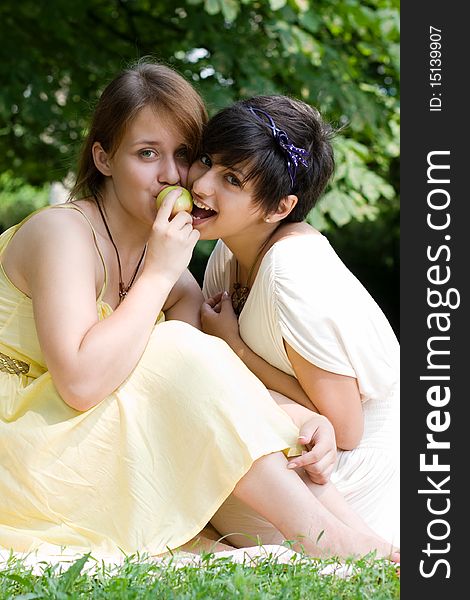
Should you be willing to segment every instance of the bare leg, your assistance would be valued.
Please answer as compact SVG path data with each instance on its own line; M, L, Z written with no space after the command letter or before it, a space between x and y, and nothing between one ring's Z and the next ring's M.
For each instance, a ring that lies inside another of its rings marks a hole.
M303 469L296 469L299 475L305 483L311 492L328 510L345 524L354 530L370 536L375 536L383 544L388 543L382 538L371 528L367 524L350 506L343 496L331 482L321 485L313 483Z
M387 543L372 535L354 530L329 511L312 493L296 472L286 469L286 459L280 452L262 457L256 461L250 470L238 483L234 490L234 495L271 522L287 539L295 542L295 547L302 549L309 555L320 557L333 556L345 557L352 556L362 556L376 549L378 557L387 557L397 560L397 556L391 556L394 549Z
M346 500L331 482L320 485L312 482L304 469L299 468L296 471L311 491L329 511L337 517L344 523L356 531L369 535L377 537L382 544L386 542L376 532L372 530L362 518L352 509ZM313 415L312 411L277 392L269 391L274 400L292 419L299 427Z

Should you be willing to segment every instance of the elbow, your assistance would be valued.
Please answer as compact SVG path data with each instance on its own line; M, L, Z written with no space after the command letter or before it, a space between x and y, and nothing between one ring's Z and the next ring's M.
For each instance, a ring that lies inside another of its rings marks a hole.
M353 450L358 447L361 441L363 433L363 428L356 428L346 429L341 431L335 430L337 446L340 450Z
M79 412L85 412L101 402L105 398L102 397L85 382L82 382L74 385L70 383L61 386L57 386L57 389L63 401L71 408Z
M337 441L337 446L339 450L347 451L354 450L358 445L360 440L358 441L351 440L348 439Z
M65 398L62 396L63 401L71 408L79 412L85 412L92 408L99 403L89 399L80 398L76 397L71 397Z

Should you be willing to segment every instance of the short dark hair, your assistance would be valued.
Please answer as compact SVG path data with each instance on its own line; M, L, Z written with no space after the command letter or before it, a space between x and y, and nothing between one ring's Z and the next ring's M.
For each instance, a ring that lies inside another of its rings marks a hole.
M92 147L95 142L100 142L104 150L112 155L116 152L127 128L142 108L149 106L171 117L183 133L188 149L188 158L191 163L200 153L200 146L203 126L207 120L207 114L203 100L191 84L170 67L144 58L135 63L114 78L103 91L94 111L90 127L82 147L75 184L70 194L71 199L92 195L96 200L100 195L104 179L103 175L95 166L92 154Z
M335 132L332 126L324 122L318 110L304 102L282 95L271 96L257 96L237 102L231 106L223 109L211 118L204 129L202 145L203 151L214 157L217 162L229 168L242 165L246 175L245 182L252 180L254 187L254 202L267 214L276 210L282 198L290 194L297 194L298 203L289 215L285 218L284 222L302 222L320 197L334 171L334 157L331 140ZM251 112L248 107L259 109L269 114L278 128L287 134L292 145L309 151L308 167L298 166L293 188L287 166L286 155L274 137L272 131L264 120Z

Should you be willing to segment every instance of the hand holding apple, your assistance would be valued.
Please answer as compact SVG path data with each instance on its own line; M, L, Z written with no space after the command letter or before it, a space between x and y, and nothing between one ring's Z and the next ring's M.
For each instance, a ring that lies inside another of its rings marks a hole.
M179 185L165 187L156 198L157 213L153 223L147 245L147 251L144 264L145 273L149 276L158 276L160 282L164 285L169 283L173 286L187 267L189 263L196 243L199 238L199 232L192 227L192 216L184 208L191 210L192 203L190 193ZM185 197L185 205L180 203L182 197Z
M173 190L180 190L180 195L176 200L172 209L170 216L172 219L178 212L185 211L191 213L193 203L191 195L189 191L181 186L177 185L172 185L166 187L160 192L156 198L156 205L158 210L167 194Z

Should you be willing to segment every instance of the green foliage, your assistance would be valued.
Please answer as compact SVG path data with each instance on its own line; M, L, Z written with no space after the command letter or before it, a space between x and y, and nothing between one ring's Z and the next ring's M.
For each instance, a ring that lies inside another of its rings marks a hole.
M343 577L344 567L334 560L295 559L288 564L282 564L271 558L251 560L248 565L235 564L226 558L216 558L210 553L202 558L202 567L189 565L179 568L171 564L164 566L158 563L133 557L127 558L121 567L97 563L87 555L75 562L66 570L54 564L41 563L38 574L20 560L12 558L0 567L0 598L20 598L24 600L46 598L62 599L73 598L102 599L129 598L173 600L179 599L192 600L231 600L236 597L257 600L292 600L302 598L320 598L324 600L373 598L377 600L397 600L400 596L400 582L395 566L383 560L373 560L367 557L353 562L347 561L348 575ZM329 573L320 573L325 567Z
M196 251L194 252L190 263L189 268L201 287L202 287L206 263L216 242L215 240L202 240L197 242Z
M176 68L198 88L212 113L239 98L261 93L282 93L298 97L318 107L327 119L341 131L335 140L337 173L320 204L308 217L309 223L333 235L339 246L347 248L343 260L354 254L354 263L361 265L388 252L390 245L383 244L386 223L398 220L399 92L399 0L182 0L176 4L171 0L83 0L74 3L67 0L1 0L0 7L0 173L6 171L32 185L41 186L50 181L62 180L74 167L76 153L91 110L103 87L119 70L140 57L150 55ZM211 245L198 243L191 267L200 282ZM370 235L377 243L376 247L350 239L351 234L363 240ZM398 229L392 226L393 246L398 242ZM31 188L21 192L21 205L31 192ZM375 218L376 228L368 227ZM0 207L6 199L0 196Z
M389 320L398 338L399 336L399 291L400 287L399 274L399 215L391 202L385 202L377 219L373 222L368 220L361 222L354 220L341 228L330 229L326 234L336 251L348 267L365 286L379 305Z
M337 166L334 178L329 190L325 193L317 207L310 214L307 220L314 226L321 230L329 228L327 217L331 219L336 226L342 226L348 223L354 218L361 222L365 219L374 220L380 212L380 201L395 199L395 189L386 179L368 167L373 159L372 154L367 146L353 139L342 136L338 136L335 141L335 158Z
M315 104L334 125L346 127L337 141L338 174L323 202L319 214L311 217L311 221L323 229L330 224L342 225L353 219L372 219L379 213L381 201L397 195L398 183L390 180L390 162L398 156L398 45L399 39L398 0L184 0L177 4L170 0L155 3L148 0L82 0L77 4L66 0L4 0L0 6L1 47L0 76L3 84L0 93L0 172L11 168L14 174L35 185L62 179L73 166L78 144L86 127L88 114L103 86L127 63L144 55L151 55L174 66L198 87L212 112L241 97L259 93L287 93Z
M40 190L26 183L20 179L14 178L10 172L0 173L0 233L20 221L33 211L47 205L49 198L49 185L45 184Z

